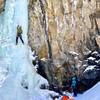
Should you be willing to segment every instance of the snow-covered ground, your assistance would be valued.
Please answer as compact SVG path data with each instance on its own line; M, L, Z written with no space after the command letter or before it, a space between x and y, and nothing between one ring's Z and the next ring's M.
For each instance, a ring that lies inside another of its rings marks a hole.
M78 96L78 97L75 98L75 100L100 100L100 82L98 83L93 87L87 91L83 94Z

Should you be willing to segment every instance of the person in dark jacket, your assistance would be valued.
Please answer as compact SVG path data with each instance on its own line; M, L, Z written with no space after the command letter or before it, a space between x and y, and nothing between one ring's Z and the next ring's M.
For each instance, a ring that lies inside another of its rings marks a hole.
M22 38L22 32L23 34L22 27L18 25L17 27L17 31L16 42L16 46L18 43L18 39L19 37L21 41L24 45L24 42Z
M74 75L71 80L71 86L73 93L74 96L77 96L77 84L78 82L77 77L78 76Z

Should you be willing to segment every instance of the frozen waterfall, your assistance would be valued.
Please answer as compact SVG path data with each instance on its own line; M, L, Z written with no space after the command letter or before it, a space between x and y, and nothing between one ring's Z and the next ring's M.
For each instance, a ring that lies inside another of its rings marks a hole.
M43 91L39 89L40 84L46 83L47 85L47 81L41 77L36 73L34 69L32 69L32 65L31 60L29 54L30 53L27 41L28 20L28 5L27 0L6 0L6 2L5 11L0 14L0 100L47 100L46 97L49 100L47 92L43 95L42 93L44 93ZM18 45L17 46L15 42L16 40L16 28L18 24L22 26L23 32L22 36L25 43L24 45L22 44L20 40L19 41ZM26 84L28 87L28 89L26 89L20 84Z

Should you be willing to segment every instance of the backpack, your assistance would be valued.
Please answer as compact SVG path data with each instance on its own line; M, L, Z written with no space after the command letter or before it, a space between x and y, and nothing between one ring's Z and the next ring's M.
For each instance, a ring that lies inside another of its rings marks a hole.
M18 28L17 26L17 33L19 34L20 33L21 34L22 33L22 29L20 25Z

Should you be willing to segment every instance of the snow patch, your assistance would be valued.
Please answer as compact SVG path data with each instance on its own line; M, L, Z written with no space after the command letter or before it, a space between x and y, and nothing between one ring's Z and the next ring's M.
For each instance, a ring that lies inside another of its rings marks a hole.
M73 51L69 51L70 54L78 56L79 54Z
M97 66L95 65L90 65L92 66L88 66L85 70L84 73L90 70L92 70Z
M95 60L97 58L91 57L89 57L88 60Z
M95 86L90 89L83 94L78 96L78 97L75 98L75 100L90 100L88 99L93 100L100 100L100 82L98 82Z

